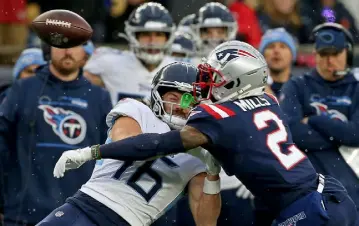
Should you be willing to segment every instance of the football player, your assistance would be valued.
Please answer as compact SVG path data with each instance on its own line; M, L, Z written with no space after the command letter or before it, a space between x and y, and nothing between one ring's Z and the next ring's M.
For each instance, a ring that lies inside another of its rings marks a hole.
M112 101L114 105L121 99L125 97L140 98L149 96L151 88L151 82L156 72L164 66L174 61L174 60L165 56L166 51L169 49L174 38L175 26L171 16L167 9L158 3L149 2L140 6L132 12L125 24L125 30L129 45L130 51L122 51L107 47L103 47L96 49L94 53L87 63L84 68L86 78L95 84L105 87L110 93Z
M227 7L220 3L216 2L210 2L201 7L197 13L196 13L191 25L190 25L196 41L197 48L199 48L199 53L200 57L206 57L215 47L224 42L230 40L234 40L236 36L238 27L237 28L237 23L233 16Z
M206 168L200 159L188 154L179 154L145 162L141 161L122 161L107 159L98 161L91 178L80 190L77 194L67 200L67 203L55 210L38 225L114 225L150 225L175 203L182 195L187 185L191 209L195 220L198 225L216 225L216 221L220 211L219 179L218 175L220 167L212 158L208 152L203 152L202 159L207 162L208 176L206 172ZM191 83L195 82L198 70L194 66L184 63L173 63L160 70L152 82L151 102L149 107L136 100L128 98L122 99L107 116L107 123L110 128L107 143L113 142L143 133L162 133L183 127L190 110L189 106L181 107L179 102L188 94L182 94L193 90ZM60 177L64 174L58 175L55 170L55 175ZM206 194L202 195L202 189Z
M139 160L145 160L154 157L183 152L201 146L205 147L220 163L229 175L235 175L263 205L268 206L268 211L257 225L295 225L299 226L320 225L358 225L358 216L355 205L342 184L334 178L317 174L307 156L293 144L292 136L276 98L263 92L268 76L268 68L264 58L255 48L246 43L237 41L229 41L218 46L211 52L206 63L198 66L200 72L194 87L201 87L202 104L193 109L185 126L180 130L175 130L161 134L142 134L108 144L95 146L74 151L66 151L57 163L60 175L64 173L66 161L75 165L73 169L89 160L107 158L118 159L130 161ZM199 95L193 91L194 96Z
M182 19L177 28L191 33L195 37L197 49L199 49L197 58L193 58L192 63L196 65L201 64L201 57L206 56L218 45L225 41L231 40L235 39L238 27L235 19L227 7L219 3L206 3L196 14L190 15ZM220 175L222 180L221 181L222 199L224 204L222 207L221 215L218 221L219 224L229 225L237 225L239 220L243 226L252 225L253 217L253 197L243 184L234 176L228 176L223 170ZM186 213L179 213L179 215L186 215L190 216L187 206L187 200L183 199L179 204L178 210L181 212L188 212ZM190 225L189 218L179 216L178 221L182 224ZM232 213L231 208L239 209L236 213Z

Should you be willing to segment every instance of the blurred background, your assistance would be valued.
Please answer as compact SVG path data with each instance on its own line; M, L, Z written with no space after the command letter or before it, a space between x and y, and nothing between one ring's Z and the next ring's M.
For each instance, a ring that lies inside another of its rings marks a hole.
M222 0L221 2L230 8L237 20L239 29L237 36L238 40L246 41L253 45L258 47L262 34L268 29L278 27L285 27L296 39L299 52L295 63L294 74L314 65L313 49L309 37L310 32L314 26L326 21L337 22L349 29L354 36L356 43L359 42L358 26L359 22L359 0ZM124 31L124 22L128 17L131 11L147 0L19 0L0 0L0 83L6 79L10 79L12 67L22 50L26 48L39 46L40 42L34 33L29 29L29 25L34 18L43 12L53 9L68 9L81 15L90 23L94 30L93 41L96 46L103 45L117 47L121 49L127 48L127 42L117 34ZM168 8L177 23L185 16L195 12L204 4L211 1L201 0L159 0L158 2ZM358 44L355 49L355 66L359 65Z

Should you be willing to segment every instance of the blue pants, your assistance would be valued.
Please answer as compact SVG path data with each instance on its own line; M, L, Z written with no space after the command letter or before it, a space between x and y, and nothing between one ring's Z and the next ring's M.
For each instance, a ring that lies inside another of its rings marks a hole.
M359 226L359 219L355 204L348 194L344 187L340 182L333 178L327 177L324 184L324 190L320 189L318 185L318 191L314 191L299 199L280 212L279 216L275 220L271 226L289 226L293 225L300 226L311 226L313 225L318 226L322 225L331 226L341 225L339 226Z
M100 226L94 222L80 209L73 205L69 203L65 203L65 204L59 207L52 212L44 219L35 226ZM129 226L128 222L122 221L121 220L116 222L115 226Z
M65 204L59 207L53 211L45 218L40 222L36 225L39 226L62 226L60 225L67 226L80 226L84 225L89 226L96 226L96 224L89 219L87 215L84 213L78 208L68 203L65 203Z

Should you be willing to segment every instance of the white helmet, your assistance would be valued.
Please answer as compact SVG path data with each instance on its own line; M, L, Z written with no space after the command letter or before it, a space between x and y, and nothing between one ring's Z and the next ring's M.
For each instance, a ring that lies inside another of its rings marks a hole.
M194 90L201 89L201 100L197 96L197 101L210 100L216 103L221 103L226 101L245 98L251 96L263 95L268 76L268 67L263 55L252 46L246 43L238 41L228 41L216 47L209 55L205 62L205 63L198 65L199 75L195 84L194 82ZM195 91L193 95L197 95Z

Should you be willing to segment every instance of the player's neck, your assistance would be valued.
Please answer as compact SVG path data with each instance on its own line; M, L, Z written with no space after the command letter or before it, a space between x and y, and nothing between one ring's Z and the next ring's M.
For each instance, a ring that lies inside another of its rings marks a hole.
M270 73L270 75L274 82L279 83L284 83L288 81L290 77L291 73L291 68L289 67L285 69L280 71L275 71L271 70Z
M152 65L145 64L145 66L149 72L150 72L154 71L157 67L159 65L150 64Z
M66 82L73 81L78 77L79 71L80 70L77 70L73 72L70 74L65 75L60 72L51 64L50 65L50 70L53 75L60 80Z

